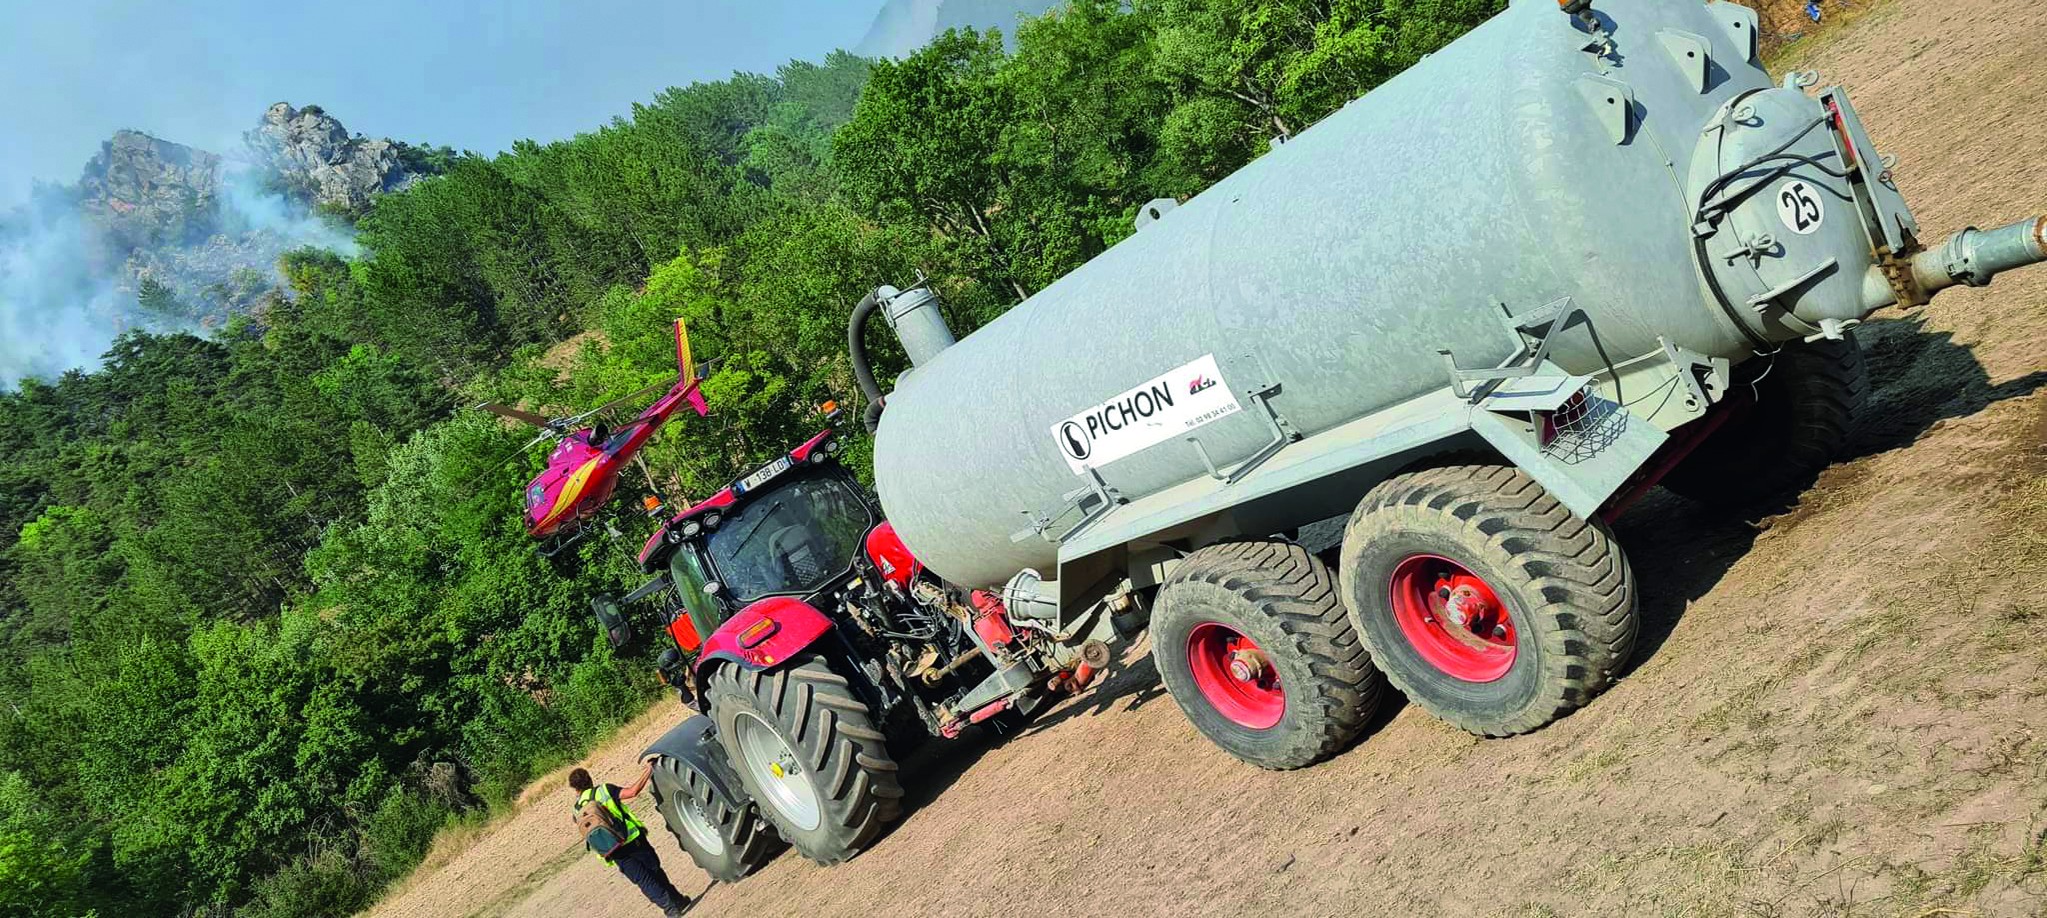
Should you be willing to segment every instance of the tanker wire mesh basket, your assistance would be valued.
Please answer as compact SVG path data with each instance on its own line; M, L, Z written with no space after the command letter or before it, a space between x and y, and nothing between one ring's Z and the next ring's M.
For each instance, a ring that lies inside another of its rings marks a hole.
M1555 410L1546 414L1543 421L1543 449L1549 456L1567 464L1574 464L1589 459L1617 441L1625 429L1628 414L1616 403L1587 390L1574 395Z

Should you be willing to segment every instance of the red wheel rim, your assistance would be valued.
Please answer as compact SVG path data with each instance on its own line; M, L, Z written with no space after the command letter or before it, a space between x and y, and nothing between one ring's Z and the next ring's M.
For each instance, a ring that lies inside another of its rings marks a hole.
M1485 683L1504 677L1517 658L1515 626L1508 609L1492 588L1482 579L1457 562L1435 555L1414 555L1399 563L1391 578L1391 604L1394 617L1409 644L1423 660L1449 676L1466 682Z
M1235 724L1255 730L1269 729L1279 722L1285 710L1285 695L1275 668L1266 653L1248 637L1226 625L1211 622L1198 625L1189 636L1186 653L1191 674L1202 695L1217 712Z

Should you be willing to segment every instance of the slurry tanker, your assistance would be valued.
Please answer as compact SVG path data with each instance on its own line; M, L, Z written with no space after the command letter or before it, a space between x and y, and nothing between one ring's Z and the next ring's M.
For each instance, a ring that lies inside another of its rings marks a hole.
M689 791L722 819L763 817L813 859L838 861L873 839L901 792L882 731L905 718L942 737L998 714L1028 716L1059 690L1085 686L1116 644L1147 629L1161 681L1197 729L1237 758L1268 769L1306 767L1357 738L1388 682L1424 710L1479 736L1530 732L1590 701L1626 666L1638 634L1637 582L1607 522L1652 486L1731 505L1794 485L1828 463L1868 388L1852 329L1872 312L2047 260L2047 218L1961 232L1930 247L1846 93L1797 72L1774 84L1759 61L1756 13L1735 3L1669 0L1513 0L1505 12L1192 199L1143 207L1135 234L972 334L955 341L930 289L881 287L855 307L848 342L875 438L874 472L885 523L846 502L842 536L812 535L803 557L832 570L749 604L708 639L693 668L713 717L688 729L720 791ZM885 394L866 358L866 326L877 313L895 330L912 364ZM1333 562L1297 543L1300 526L1349 513ZM804 500L751 486L762 517ZM739 545L683 581L743 567ZM785 473L787 456L747 479Z
M1928 249L1884 158L1844 93L1800 72L1774 84L1759 61L1756 13L1735 3L1688 0L1515 0L1505 12L1184 204L1148 206L1134 235L956 343L924 290L884 294L880 306L914 363L879 403L874 465L879 500L905 545L936 573L962 586L999 588L1017 624L1077 640L1112 636L1119 611L1149 609L1154 658L1168 690L1200 729L1235 755L1271 768L1308 765L1354 737L1375 691L1374 666L1421 708L1488 737L1530 731L1587 702L1625 665L1637 633L1636 582L1605 521L1652 484L1721 500L1789 482L1822 466L1866 386L1851 329L1869 313L2047 259L2047 217L1962 233ZM1335 574L1290 539L1299 525L1350 511Z

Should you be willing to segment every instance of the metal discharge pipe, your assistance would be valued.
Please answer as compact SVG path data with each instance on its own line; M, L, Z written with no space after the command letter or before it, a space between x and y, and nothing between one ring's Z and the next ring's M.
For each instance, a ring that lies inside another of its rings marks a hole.
M2047 262L2047 216L2018 222L1994 230L1984 231L1972 227L1955 234L1940 247L1918 254L1911 262L1913 278L1922 293L1928 295L1956 285L1985 286L1998 274L2016 268Z
M2031 218L1988 231L1970 227L1953 235L1937 247L1916 252L1900 265L1871 267L1864 279L1864 309L1872 311L1897 304L1920 305L1929 301L1937 292L1957 286L1986 286L2000 273L2047 262L2047 216Z

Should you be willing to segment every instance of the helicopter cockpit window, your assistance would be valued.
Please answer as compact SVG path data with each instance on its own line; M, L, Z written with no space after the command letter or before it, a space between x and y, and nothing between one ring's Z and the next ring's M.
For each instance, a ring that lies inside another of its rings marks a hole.
M804 594L820 588L849 569L870 522L868 508L852 484L836 476L797 478L755 498L724 522L708 541L708 551L722 583L734 599L743 603L771 595Z

